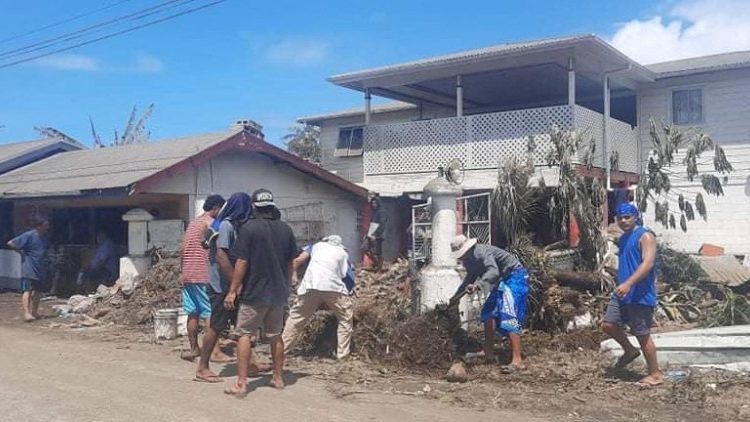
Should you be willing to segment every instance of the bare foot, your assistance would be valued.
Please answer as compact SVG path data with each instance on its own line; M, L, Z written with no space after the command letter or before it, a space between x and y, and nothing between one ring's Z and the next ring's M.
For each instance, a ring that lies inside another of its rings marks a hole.
M32 314L28 313L24 315L24 321L26 322L30 322L36 320L36 319Z
M654 387L663 384L664 380L663 375L660 371L656 374L651 374L643 378L635 384L642 387Z
M227 386L224 390L225 395L226 394L231 395L237 398L243 398L247 395L246 386L237 384L234 385L228 388Z
M187 361L192 362L194 361L194 359L200 356L200 350L189 350L191 351L182 352L180 356L180 358Z
M268 363L254 363L249 365L249 370L248 372L250 376L258 375L258 374L272 370L272 365Z
M273 387L276 389L280 390L284 389L285 385L283 380L280 376L279 378L273 377L269 382L269 386Z

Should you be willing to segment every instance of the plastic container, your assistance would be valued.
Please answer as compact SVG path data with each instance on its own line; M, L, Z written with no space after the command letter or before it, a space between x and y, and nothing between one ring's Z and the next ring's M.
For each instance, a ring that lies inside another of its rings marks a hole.
M182 308L178 309L177 324L177 336L187 336L187 324L188 316Z
M173 339L177 337L178 331L178 310L174 309L163 309L155 312L154 317L154 331L156 339Z

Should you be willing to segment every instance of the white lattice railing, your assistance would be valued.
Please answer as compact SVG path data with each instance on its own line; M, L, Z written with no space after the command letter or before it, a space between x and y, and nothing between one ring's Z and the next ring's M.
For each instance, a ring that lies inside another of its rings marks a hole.
M613 151L617 151L619 158L619 168L614 170L636 173L639 171L638 152L638 129L627 123L610 117L608 124L608 135L610 148L609 155L611 156ZM596 146L593 163L595 167L606 168L605 151L603 140L603 115L595 111L579 106L575 106L574 120L576 128L585 136L589 136L594 139Z
M597 152L603 157L598 157L597 166L604 167L602 137L602 114L581 107L564 105L458 117L368 126L364 128L364 147L363 162L365 175L417 173L433 171L454 158L460 159L467 169L484 169L497 167L500 162L513 156L525 155L528 137L533 135L537 146L535 157L536 162L543 162L550 147L548 133L553 126L566 130L576 128L592 135L597 141ZM611 119L609 127L613 144L623 137L627 138L625 146L616 148L620 155L620 169L628 171L631 163L637 167L637 153L636 132L628 124Z

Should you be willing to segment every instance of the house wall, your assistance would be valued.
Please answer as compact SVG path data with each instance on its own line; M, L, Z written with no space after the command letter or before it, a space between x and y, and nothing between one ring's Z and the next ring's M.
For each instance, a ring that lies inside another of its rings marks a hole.
M348 192L314 178L283 163L278 163L261 154L245 152L229 152L218 156L192 170L176 175L164 180L149 191L155 193L184 193L192 196L193 202L193 215L200 212L202 202L208 194L215 193L228 197L234 192L244 191L250 194L256 189L265 188L273 192L277 206L281 209L298 206L321 203L323 209L322 216L324 221L323 234L340 234L354 261L359 259L360 242L358 231L357 217L364 203Z
M322 167L354 183L363 183L363 156L347 157L338 157L334 156L339 134L340 127L364 126L364 115L331 119L321 122L321 163ZM400 111L377 113L371 114L371 124L374 125L417 120L420 116L417 108ZM447 117L456 113L446 108L424 106L423 113L423 119Z
M734 169L724 187L725 195L717 198L706 194L698 181L690 182L686 179L684 166L679 166L671 181L675 197L670 199L670 210L679 210L675 196L681 194L693 200L698 192L703 192L709 219L689 222L686 234L678 229L666 230L654 221L653 204L644 216L647 225L654 228L662 239L672 243L673 247L695 253L702 243L712 243L725 247L728 253L741 255L750 253L750 229L747 224L750 219L750 70L744 69L665 79L639 89L641 153L643 163L647 162L649 150L653 146L649 138L649 119L653 117L657 121L671 122L672 116L671 105L672 89L683 87L702 87L704 121L699 127L715 141L723 146L727 157ZM708 163L699 167L701 171L712 170L712 153L705 153L702 159ZM679 214L675 216L679 223Z

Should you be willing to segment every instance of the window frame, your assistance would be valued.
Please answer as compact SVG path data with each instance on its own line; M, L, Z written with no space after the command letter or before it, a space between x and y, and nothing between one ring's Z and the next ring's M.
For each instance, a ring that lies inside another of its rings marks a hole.
M693 126L706 124L706 90L704 85L688 85L684 86L674 87L669 90L669 111L671 123L676 126ZM701 112L700 119L684 123L678 123L676 120L675 106L674 99L675 93L680 92L681 91L699 91L701 96Z
M363 155L364 131L364 126L354 125L356 126L343 126L338 128L338 133L336 146L334 150L334 157L354 157ZM360 131L362 138L362 144L360 148L354 149L351 148L354 135L357 130ZM346 148L341 146L341 137L343 132L349 131L349 137Z

